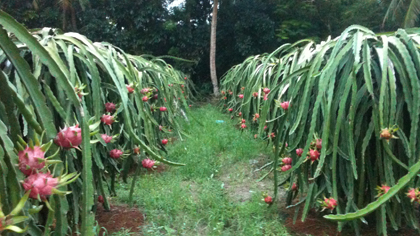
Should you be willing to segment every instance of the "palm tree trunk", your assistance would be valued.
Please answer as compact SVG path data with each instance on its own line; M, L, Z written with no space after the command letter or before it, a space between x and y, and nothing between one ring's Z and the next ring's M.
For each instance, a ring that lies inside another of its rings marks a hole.
M216 57L215 59L216 53L216 30L217 24L218 0L214 0L213 3L213 10L211 27L211 31L210 52L210 71L213 88L214 96L219 96L219 92L217 76L216 71Z

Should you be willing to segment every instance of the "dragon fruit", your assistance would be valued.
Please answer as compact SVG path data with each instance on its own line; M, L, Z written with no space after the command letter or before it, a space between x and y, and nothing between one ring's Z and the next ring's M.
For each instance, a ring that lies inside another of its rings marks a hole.
M243 119L242 118L241 123L246 123L246 121L247 120Z
M287 102L280 103L281 108L286 111L288 110L290 102L289 104L289 101L285 101Z
M98 198L98 202L102 204L104 203L104 199L102 195L99 195Z
M385 194L389 191L391 187L386 185L380 185L382 186L377 186L378 193L377 197L379 197Z
M268 95L266 93L263 97L264 102L265 101L268 100Z
M296 148L296 152L297 156L301 157L303 153L303 149L301 148L297 149Z
M26 191L31 190L29 197L33 199L38 199L38 194L40 198L39 199L44 200L53 193L53 189L55 189L59 183L58 178L53 178L53 176L49 173L43 173L39 172L31 175L26 178L22 184L25 190Z
M164 139L161 141L162 145L166 145L168 143L168 139Z
M317 149L320 150L322 149L322 139L317 139L316 141L316 145L315 143Z
M35 146L32 148L28 146L23 151L19 151L18 155L19 159L19 168L24 175L28 176L32 174L37 170L41 170L45 165L45 158L44 156L45 152L39 146Z
M241 94L237 96L241 99L245 98L244 97L244 96L245 95Z
M165 107L160 107L160 111L163 112L167 111L167 108Z
M143 102L147 102L149 98L147 97L149 96L143 96L142 99Z
M269 88L265 88L264 87L263 92L266 94L270 93L271 90Z
M282 159L282 162L286 165L291 165L292 163L292 158L288 157L286 157Z
M418 188L414 189L415 188L410 188L407 193L407 196L411 199L411 203L412 202L416 201L420 203L420 192Z
M254 98L258 97L258 92L253 92L253 97L256 97Z
M140 93L143 94L145 94L149 92L150 90L150 88L145 88L141 89Z
M271 196L268 196L264 198L264 201L268 204L272 204L273 201Z
M242 123L241 126L242 129L245 129L247 127L246 124Z
M309 154L310 154L309 156L312 162L313 162L319 159L320 153L316 150L314 150L310 149Z
M140 155L140 147L136 147L134 148L133 149L133 153L138 155L139 153Z
M113 103L109 103L109 102L105 104L105 108L107 112L111 113L116 110L116 105Z
M126 87L129 94L130 92L130 94L134 92L135 89L130 86L132 85L126 85Z
M284 165L283 167L282 165L281 171L284 172L285 172L292 168L292 166L290 165Z
M54 141L58 145L62 147L67 149L72 148L74 148L78 146L82 143L81 128L78 127L78 125L74 125L76 126L66 127L59 131Z
M155 163L155 161L150 159L144 159L142 162L142 166L145 168L149 169L153 168L153 167Z
M111 126L112 124L115 120L113 116L104 114L103 116L102 114L101 121L105 124Z
M114 149L112 150L111 150L109 154L111 158L115 159L119 159L123 154L123 151L118 149Z
M332 210L338 205L336 200L334 198L330 197L331 198L325 198L324 196L324 199L321 204L323 208L323 210L327 209Z
M153 99L157 100L158 98L158 94L154 94L153 97Z
M113 137L111 136L106 135L108 134L101 134L101 138L103 139L105 143L110 143L111 142Z
M228 109L230 113L231 112L233 111L233 108L230 108Z
M292 187L291 188L292 191L296 191L298 188L296 184L297 183L293 183Z

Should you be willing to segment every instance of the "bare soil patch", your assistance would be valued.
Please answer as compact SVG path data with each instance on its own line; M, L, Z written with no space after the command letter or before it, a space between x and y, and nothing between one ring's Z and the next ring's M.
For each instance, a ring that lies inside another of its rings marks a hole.
M104 207L100 204L98 204L96 215L96 219L101 227L107 228L108 235L119 231L123 228L128 230L134 233L131 235L142 235L139 233L141 229L140 227L144 225L144 215L140 212L138 208L134 207L131 208L127 205L111 205L111 211L105 211ZM104 230L101 228L101 235Z

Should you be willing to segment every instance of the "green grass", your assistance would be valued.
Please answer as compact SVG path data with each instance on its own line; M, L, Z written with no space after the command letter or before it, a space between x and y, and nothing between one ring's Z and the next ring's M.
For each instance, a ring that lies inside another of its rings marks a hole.
M279 218L277 207L268 208L262 200L262 190L272 194L271 180L255 183L262 174L251 171L267 162L271 151L266 142L254 140L249 131L242 132L234 127L234 123L239 120L230 120L230 116L220 113L214 106L208 105L191 111L190 122L184 125L186 130L191 136L183 141L177 141L173 144L168 144L168 153L167 158L173 161L185 163L186 167L170 167L160 174L144 175L137 181L134 195L135 203L146 216L146 223L142 230L143 235L285 235L289 235ZM127 184L121 183L117 186L118 202L127 203L131 179ZM225 123L219 124L215 121L224 119Z

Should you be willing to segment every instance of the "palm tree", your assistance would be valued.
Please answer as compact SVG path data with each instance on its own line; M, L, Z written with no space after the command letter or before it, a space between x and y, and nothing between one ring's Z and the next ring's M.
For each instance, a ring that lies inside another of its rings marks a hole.
M219 96L218 79L217 80L216 67L215 57L216 55L216 32L217 20L218 4L218 0L214 0L213 3L213 10L211 27L211 31L210 52L210 73L213 86L213 92L215 97Z
M420 11L420 0L409 0L411 1L403 0L391 0L390 4L387 11L383 21L383 26L385 22L385 20L386 22L391 15L394 19L397 18L403 17L403 21L398 19L395 21L402 21L401 23L401 27L406 28L414 27L414 26L417 20L418 22Z

